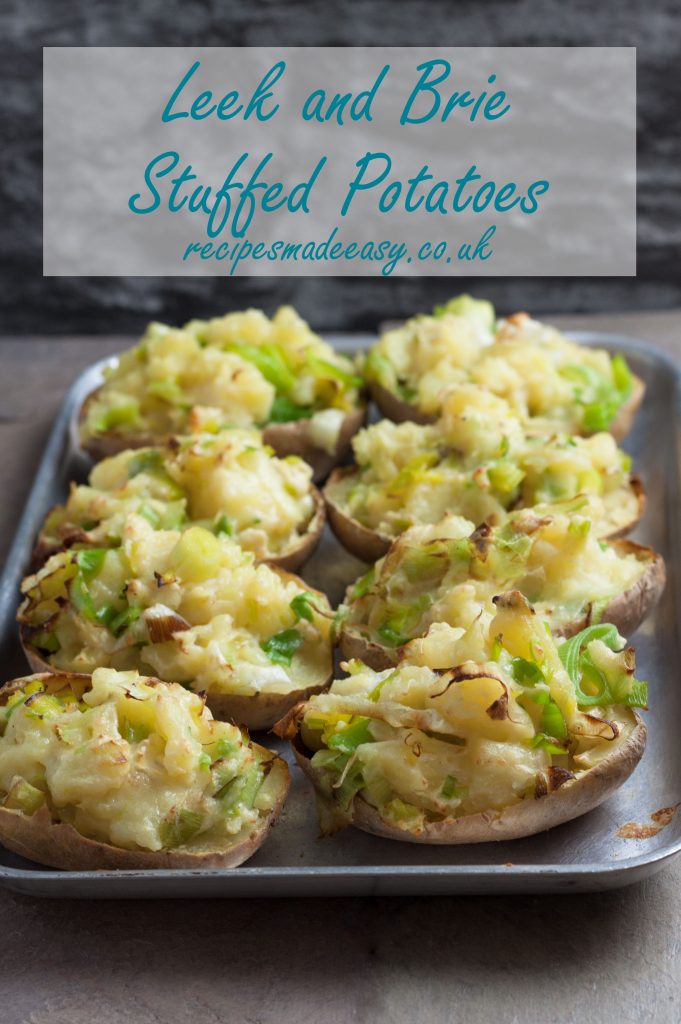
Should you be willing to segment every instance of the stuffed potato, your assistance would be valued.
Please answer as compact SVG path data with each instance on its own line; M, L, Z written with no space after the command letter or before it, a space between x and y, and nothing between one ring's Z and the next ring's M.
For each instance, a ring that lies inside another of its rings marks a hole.
M665 585L664 559L648 548L623 540L599 542L592 532L590 521L578 513L541 515L537 509L513 513L503 526L493 527L483 524L474 530L473 524L459 517L448 515L437 525L410 528L392 544L388 553L349 589L338 614L341 653L348 659L356 658L378 670L397 663L406 645L438 622L468 629L482 611L493 611L493 598L502 591L518 589L556 635L570 636L589 625L601 622L613 623L621 634L630 636L656 604Z
M72 485L67 503L50 511L35 550L36 565L60 548L74 546L111 547L119 545L128 514L139 513L158 529L183 529L196 524L233 537L259 560L267 560L293 572L316 548L325 521L322 497L311 482L312 471L305 461L295 456L277 459L256 430L234 429L215 435L173 438L164 447L127 450L94 466L87 485Z
M91 676L72 674L35 675L6 684L0 691L0 839L7 848L37 862L64 869L108 869L234 867L249 858L263 842L286 797L289 784L288 767L279 757L252 742L236 725L214 721L202 698L180 686L126 672L98 668Z
M646 684L634 679L634 654L613 626L593 626L557 647L546 626L517 591L498 598L496 615L483 614L466 630L439 623L428 636L409 645L410 658L395 668L376 673L359 662L348 664L349 678L334 681L330 690L293 709L276 730L292 740L297 760L315 786L323 831L330 832L349 823L382 836L414 842L450 844L509 839L533 834L583 814L604 800L630 775L643 753L646 729L633 708L646 706Z
M152 322L138 346L122 354L107 376L103 385L87 399L81 413L81 442L95 460L126 448L156 445L170 435L221 431L225 426L264 427L265 441L281 456L297 454L311 463L317 480L326 475L346 453L350 438L363 422L364 410L361 400L362 378L356 374L353 362L324 343L291 308L282 307L271 320L255 309L205 321L193 321L179 329Z
M632 374L622 355L611 356L605 350L585 347L567 339L562 333L521 313L496 322L492 305L462 295L436 310L432 316L418 316L385 333L368 354L364 371L375 399L383 415L397 422L412 420L423 423L432 421L440 414L445 395L470 382L481 385L507 400L532 431L540 433L564 432L586 435L609 429L620 441L629 429L644 393L643 382Z
M441 418L434 425L398 424L385 420L360 431L352 441L357 466L334 471L324 490L329 522L344 546L369 562L384 555L393 539L412 525L438 523L447 512L454 512L478 525L485 521L503 522L509 509L545 504L577 507L594 522L594 531L601 537L621 535L634 527L641 514L644 500L640 482L629 476L630 458L619 450L610 433L600 433L587 438L560 435L545 437L528 435L505 401L479 387L468 384L451 393L445 401Z
M251 728L267 728L305 694L324 688L331 676L331 610L325 595L309 591L299 578L266 564L254 564L253 556L227 537L217 536L202 527L192 527L183 532L156 530L141 516L130 515L123 526L121 547L64 551L53 555L37 573L27 578L22 585L24 600L18 614L23 642L34 670L90 672L100 666L137 671L206 692L208 705L216 717L232 719Z

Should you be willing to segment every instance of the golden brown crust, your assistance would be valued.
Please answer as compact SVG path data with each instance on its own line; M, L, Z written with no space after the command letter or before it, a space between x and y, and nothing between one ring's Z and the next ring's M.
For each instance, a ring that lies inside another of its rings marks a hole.
M374 562L385 554L394 538L369 529L345 513L332 497L333 487L345 477L356 472L356 467L350 466L334 470L329 478L323 492L329 524L341 544L350 552L366 562Z
M523 800L500 811L495 810L429 823L419 833L409 832L382 818L376 809L360 797L355 798L352 814L352 824L364 831L387 838L420 844L453 845L508 840L529 836L567 822L592 810L608 798L625 782L643 756L646 738L646 727L636 712L630 711L634 725L630 736L594 767L545 796ZM315 786L319 775L310 763L307 752L297 738L292 744L296 761Z
M133 850L121 848L83 836L70 825L55 820L45 805L30 817L19 810L0 807L0 843L11 851L38 863L67 870L135 870L153 868L233 868L248 860L263 843L271 826L275 824L286 798L290 784L289 768L279 756L253 742L253 747L263 760L271 763L270 774L275 773L278 780L278 795L274 806L256 827L241 836L236 836L225 849L213 848L179 849L155 851L138 848ZM41 673L39 675L9 682L0 689L0 706L4 705L11 694L36 678L58 688L69 685L80 695L90 686L90 677L79 673ZM160 684L160 680L148 679L152 685Z
M410 421L421 424L429 424L435 422L438 417L423 412L416 406L400 398L394 393L375 382L370 382L370 394L382 415L396 423ZM618 442L622 441L630 430L644 397L645 384L639 377L633 376L631 395L620 408L610 426L609 430Z
M29 570L32 573L37 572L47 560L52 555L71 546L76 543L89 543L89 534L81 528L76 527L59 543L46 536L43 524L32 552ZM44 524L52 513L56 511L61 506L52 506L45 517Z
M279 457L293 454L304 458L313 469L313 479L315 483L323 481L337 465L346 459L350 451L351 439L363 425L367 406L363 405L346 413L343 420L336 448L331 454L315 446L309 439L310 421L305 419L287 423L271 423L263 429L263 440L272 446Z

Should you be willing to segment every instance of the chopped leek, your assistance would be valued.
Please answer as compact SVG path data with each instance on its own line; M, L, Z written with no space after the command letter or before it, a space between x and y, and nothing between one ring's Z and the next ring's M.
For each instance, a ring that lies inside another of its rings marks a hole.
M339 381L348 389L354 389L361 388L363 382L362 378L354 374L350 370L346 370L327 360L318 357L308 350L306 354L306 360L309 367L316 376L323 378L331 378Z
M79 550L76 555L76 562L85 581L88 582L99 574L102 568L107 554L107 549L101 548L91 548L87 549Z
M296 623L302 619L313 623L313 607L312 602L314 599L311 593L304 591L295 596L290 603L290 607L296 617Z
M234 533L234 529L227 516L223 513L218 515L213 524L213 531L217 536L224 535L230 537L232 537Z
M615 653L623 653L621 640L615 626L610 624L591 625L562 644L558 650L559 656L575 687L578 705L584 707L621 705L645 708L647 704L647 683L634 679L623 666L615 679L615 672L609 676L595 665L588 649L588 644L598 640Z
M308 405L298 405L285 395L276 395L270 410L269 418L269 422L278 423L282 423L295 421L312 417L314 413L313 407Z
M550 700L544 705L540 725L540 730L547 735L556 739L565 739L568 735L567 725L559 706L552 700Z
M129 606L122 611L115 615L111 619L108 624L110 631L115 635L121 634L140 618L141 612L140 608Z
M363 717L358 717L330 736L327 744L329 748L347 754L353 754L360 744L371 742L373 738L371 731L371 719Z
M353 587L351 594L351 599L354 600L364 597L373 585L375 577L375 568L373 565L364 575L357 580Z
M149 449L140 451L131 458L127 466L128 478L131 479L143 472L148 473L153 473L163 469L163 458L160 449Z
M227 350L239 356L256 367L265 379L275 386L278 391L288 392L295 384L295 378L287 363L283 350L278 345L265 345L259 346L242 343L227 345Z
M515 657L511 663L511 670L514 680L520 684L526 686L534 687L538 683L542 683L546 681L543 673L539 667L535 663L520 657Z
M294 628L289 628L261 642L260 647L273 663L285 666L290 666L295 653L304 641L302 635Z
M461 785L455 777L451 775L447 775L444 781L441 791L442 797L447 800L454 799L464 800L468 795L468 787Z
M181 809L163 822L160 827L159 834L164 849L171 849L184 845L192 839L201 829L203 822L203 817L199 812L186 809Z

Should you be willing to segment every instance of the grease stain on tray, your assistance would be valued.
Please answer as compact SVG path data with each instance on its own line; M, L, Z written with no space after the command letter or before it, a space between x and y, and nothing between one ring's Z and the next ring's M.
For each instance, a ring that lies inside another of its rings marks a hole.
M662 808L650 815L651 824L640 824L633 822L627 822L618 829L616 834L619 838L636 840L652 838L671 823L678 808L681 803Z

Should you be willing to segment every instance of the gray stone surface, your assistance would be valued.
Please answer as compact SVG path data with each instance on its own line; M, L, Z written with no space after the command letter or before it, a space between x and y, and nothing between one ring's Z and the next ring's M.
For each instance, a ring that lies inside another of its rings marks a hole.
M681 77L678 73L679 0L571 0L408 0L335 0L334 4L301 0L59 0L4 0L0 7L0 108L5 125L0 156L0 220L3 242L0 252L0 322L5 333L139 331L149 317L180 321L254 303L270 309L280 302L293 302L318 328L368 329L384 316L401 316L426 307L457 290L455 279L209 279L205 278L42 279L41 271L41 47L45 45L261 45L272 44L455 45L629 45L638 47L639 128L639 273L637 279L488 279L483 282L466 281L466 287L493 298L505 313L524 306L540 311L658 308L680 305L681 207L677 170L681 160L681 134L677 114L681 104Z
M681 874L678 866L642 885L618 893L573 897L417 899L148 903L40 903L10 896L3 898L5 949L0 970L2 1024L341 1024L625 1024L678 1024L680 981L678 920L675 916Z
M0 890L0 917L3 935L0 962L0 1023L5 1024L381 1024L596 1024L677 1024L681 1018L681 861L680 857L648 881L611 893L566 896L216 901L54 902L31 899ZM36 339L0 338L0 361L4 382L0 430L0 559L4 557L53 415L71 378L92 359L120 347L120 338ZM681 356L681 310L674 313L557 318L562 325L620 332L651 341Z

